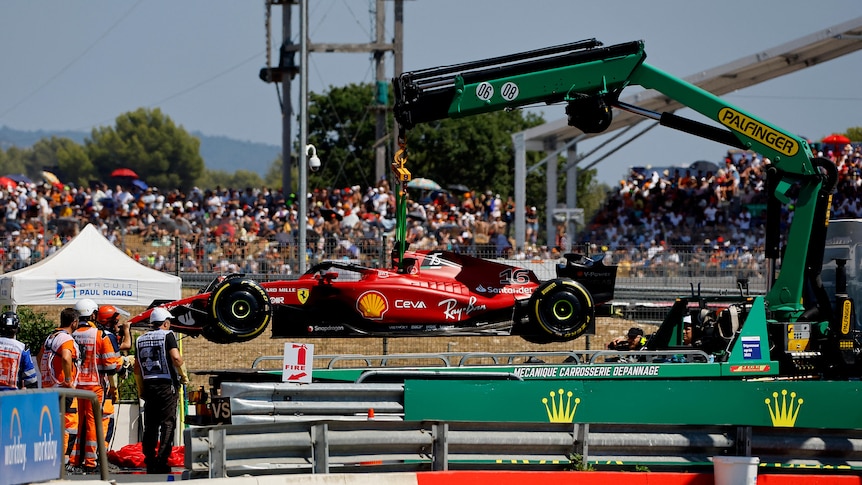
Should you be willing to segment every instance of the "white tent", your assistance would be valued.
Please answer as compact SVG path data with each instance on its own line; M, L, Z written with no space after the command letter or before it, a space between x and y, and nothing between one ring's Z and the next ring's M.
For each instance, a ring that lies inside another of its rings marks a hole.
M181 278L152 269L139 263L114 246L93 225L87 225L76 237L54 254L35 264L0 276L0 306L7 305L14 307L21 305L56 305L73 306L79 299L92 298L96 303L129 306L146 306L156 299L179 299L181 295Z

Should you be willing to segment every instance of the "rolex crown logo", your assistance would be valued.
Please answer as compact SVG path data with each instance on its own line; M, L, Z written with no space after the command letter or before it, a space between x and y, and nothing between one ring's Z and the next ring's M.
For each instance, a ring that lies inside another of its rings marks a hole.
M581 401L579 397L572 400L573 392L569 391L565 393L565 400L564 397L564 391L562 388L557 391L550 391L550 398L541 398L544 405L550 422L561 422L568 423L573 422L577 408Z
M804 401L802 398L798 398L796 392L791 392L788 400L788 390L782 390L780 400L778 392L772 392L772 399L766 397L765 403L769 411L771 420L774 427L794 427L801 407Z

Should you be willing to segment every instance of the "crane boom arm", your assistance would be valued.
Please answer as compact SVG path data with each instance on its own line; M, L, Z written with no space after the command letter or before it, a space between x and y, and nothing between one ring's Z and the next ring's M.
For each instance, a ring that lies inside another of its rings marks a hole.
M806 141L745 111L694 85L648 65L642 40L605 47L593 38L582 41L484 60L403 73L393 80L395 99L394 114L403 131L418 124L449 118L457 118L543 103L550 104L565 103L568 124L586 133L599 133L610 127L613 106L655 119L665 126L741 149L753 150L771 160L770 196L784 204L795 201L793 222L786 237L785 264L766 298L771 309L790 319L798 318L804 312L803 295L806 279L815 273L819 276L819 262L809 249L822 247L830 199L820 200L834 189L837 178L833 163L824 159L815 159ZM712 120L714 125L684 118L668 112L658 113L619 102L620 94L629 85L653 89ZM776 224L769 232L777 228L777 217L766 222Z

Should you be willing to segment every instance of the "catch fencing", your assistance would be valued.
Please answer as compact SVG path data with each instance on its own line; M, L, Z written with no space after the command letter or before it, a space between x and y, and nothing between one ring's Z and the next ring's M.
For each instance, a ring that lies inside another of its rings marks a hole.
M185 287L203 287L216 275L236 272L251 275L262 281L295 278L298 266L297 244L289 238L247 236L241 237L222 237L212 233L205 236L197 234L181 234L174 236L145 237L137 234L122 234L112 240L116 246L143 264L164 272L181 276ZM611 249L593 244L576 244L568 251L594 257L603 256L605 263L619 266L618 277L624 282L629 279L662 278L677 287L686 287L694 279L727 286L732 289L740 278L754 282L766 277L762 247L740 247L720 245L661 246L651 247L632 243ZM323 260L344 260L371 267L389 267L393 246L392 238L334 239L324 244L311 241L306 259L308 267ZM540 248L519 256L509 251L502 251L493 244L438 244L432 241L425 244L411 244L411 249L449 250L481 258L490 259L535 269L541 279L553 277L553 265L559 261L560 252ZM22 268L40 261L52 253L46 242L48 236L37 243L35 239L12 242L0 252L0 263L5 271ZM16 251L17 246L32 247L27 251Z

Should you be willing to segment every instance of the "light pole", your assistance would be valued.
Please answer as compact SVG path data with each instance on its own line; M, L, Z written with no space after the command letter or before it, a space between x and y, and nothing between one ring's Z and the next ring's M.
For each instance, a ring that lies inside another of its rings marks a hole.
M307 143L308 135L307 121L308 101L308 0L302 0L300 4L300 54L301 70L299 102L300 106L300 147L304 147L301 151L301 157L298 164L299 180L299 202L298 225L299 233L298 241L299 275L304 274L306 270L307 222L307 163L308 147Z

